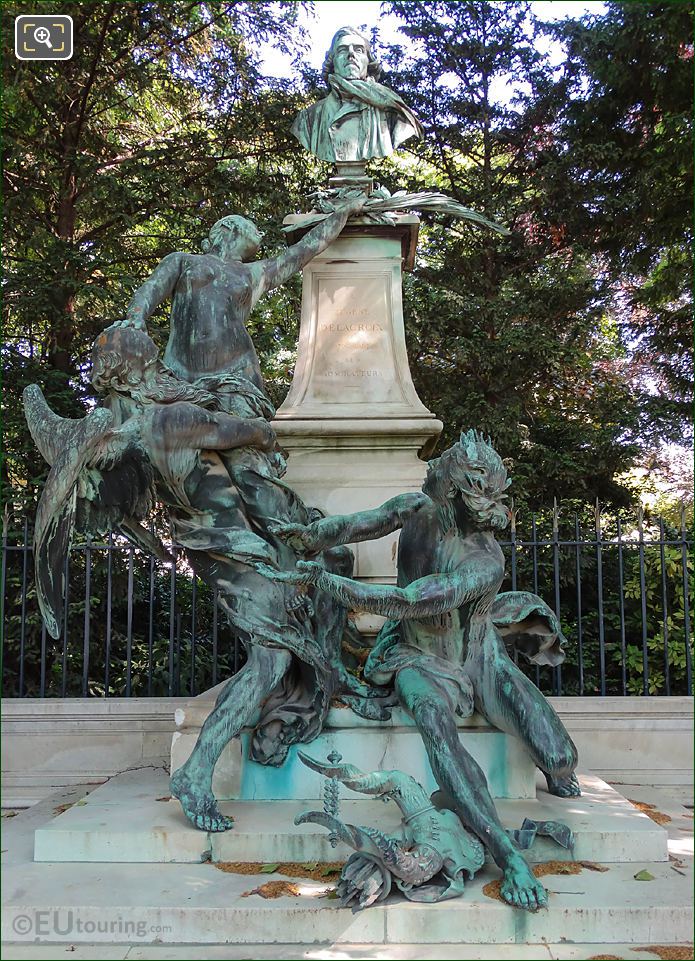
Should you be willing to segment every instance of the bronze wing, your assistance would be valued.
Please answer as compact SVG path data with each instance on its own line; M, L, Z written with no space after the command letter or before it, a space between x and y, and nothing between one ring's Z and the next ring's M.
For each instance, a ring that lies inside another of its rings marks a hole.
M154 493L152 468L133 431L114 428L114 415L106 408L96 408L80 419L68 419L55 414L48 405L38 385L29 385L23 393L24 410L31 434L39 450L51 467L37 510L33 543L37 597L46 628L52 637L58 639L63 615L64 563L75 528L97 535L118 527L139 545L168 558L168 554L157 539L137 522L151 510Z

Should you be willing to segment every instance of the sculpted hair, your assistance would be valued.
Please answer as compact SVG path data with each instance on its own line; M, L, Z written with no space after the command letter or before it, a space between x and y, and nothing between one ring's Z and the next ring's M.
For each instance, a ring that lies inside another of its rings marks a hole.
M324 82L328 83L328 75L334 73L334 64L335 48L343 36L350 34L360 37L363 41L365 45L368 58L367 76L374 80L379 80L382 73L382 69L381 65L372 52L370 41L363 32L353 27L346 26L340 28L334 35L329 48L326 54L322 68L322 75Z
M225 232L237 228L241 228L247 231L257 229L252 221L240 215L229 215L222 218L215 223L210 230L207 239L203 240L201 247L203 253L207 253L216 246L217 246L224 236Z
M128 394L142 403L171 403L186 401L205 407L213 407L218 404L215 395L178 378L175 374L159 362L157 347L145 331L133 328L111 326L99 335L92 351L90 380L96 391L101 394L111 391ZM145 368L152 365L154 369L154 384L144 386L142 374Z
M505 465L490 441L476 430L461 433L460 440L442 455L440 468L444 473L451 487L452 495L459 493L469 513L481 526L496 529L504 529L509 522L510 513L506 503L506 490L511 483Z

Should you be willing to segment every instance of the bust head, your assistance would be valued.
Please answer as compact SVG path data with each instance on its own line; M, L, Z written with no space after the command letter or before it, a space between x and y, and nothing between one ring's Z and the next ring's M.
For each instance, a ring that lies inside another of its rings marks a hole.
M365 79L369 78L378 79L381 73L381 66L373 55L369 41L365 35L355 28L346 26L339 29L334 36L329 49L326 54L322 70L324 81L332 72L348 80Z
M220 219L213 226L209 232L208 239L203 241L202 248L204 253L212 253L224 260L235 260L248 261L254 258L258 250L262 239L262 235L251 221L241 215L231 215Z

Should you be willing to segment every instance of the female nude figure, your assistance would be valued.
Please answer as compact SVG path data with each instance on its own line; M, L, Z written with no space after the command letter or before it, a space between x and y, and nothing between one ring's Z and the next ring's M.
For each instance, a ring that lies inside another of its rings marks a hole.
M341 199L341 207L277 257L253 261L263 237L253 223L242 216L232 215L221 219L211 229L202 254L175 252L165 257L150 276L135 293L127 309L122 325L144 329L147 320L159 304L171 296L170 333L164 356L164 363L179 377L190 382L207 381L208 389L229 394L229 378L243 378L264 391L258 356L245 325L253 309L263 294L281 285L336 239L350 215L360 211L367 199L364 193L347 192Z
M547 904L547 894L502 828L482 770L460 743L454 715L468 716L475 709L497 727L520 738L545 776L551 793L573 797L580 793L574 773L577 751L555 711L509 657L503 635L536 663L557 664L564 658L559 624L552 611L536 595L519 592L497 595L504 576L504 556L492 533L505 527L510 515L503 501L508 483L506 470L495 450L481 436L470 432L430 465L422 493L399 495L375 510L328 518L304 527L288 525L275 531L307 554L329 546L377 538L400 528L397 586L372 585L333 575L310 562L300 563L294 572L278 572L259 565L259 569L274 581L316 585L352 609L382 614L389 617L365 666L365 677L378 684L393 684L400 702L413 717L421 733L435 777L464 824L481 839L505 874L501 893L509 903L532 910Z
M252 757L264 763L281 764L291 743L310 740L318 734L338 681L361 697L366 689L352 680L340 661L340 641L347 613L326 595L307 605L294 588L289 595L268 595L265 581L252 566L259 558L252 547L245 556L241 542L249 530L264 543L270 563L282 569L295 567L296 552L272 532L272 524L309 521L308 509L281 479L284 467L281 456L249 447L217 451L212 470L205 452L200 455L195 517L188 517L179 499L170 504L174 532L200 576L217 586L229 619L248 652L247 666L230 681L205 724L190 760L172 776L172 793L180 799L185 812L196 826L211 831L227 830L232 822L221 816L211 789L212 772L221 751L262 701L268 698L253 744ZM213 226L200 254L176 252L164 258L147 281L135 293L120 325L141 330L158 304L171 297L170 332L163 362L174 375L212 396L219 410L246 417L273 418L274 410L264 388L258 357L245 325L254 306L263 295L286 281L337 238L351 214L361 211L367 198L362 192L346 191L337 194L338 209L277 257L252 262L262 238L254 224L239 215L224 217ZM325 555L326 564L349 574L353 556L344 549ZM244 509L229 503L234 490ZM347 701L358 711L360 705L348 696ZM297 663L310 664L309 672ZM214 521L204 519L212 511Z

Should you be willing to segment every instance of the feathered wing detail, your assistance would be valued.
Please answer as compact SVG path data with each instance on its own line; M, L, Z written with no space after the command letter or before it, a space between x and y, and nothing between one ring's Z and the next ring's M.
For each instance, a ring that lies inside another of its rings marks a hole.
M23 397L26 416L32 436L51 467L37 510L34 535L35 576L39 606L47 629L52 637L58 639L63 614L64 576L65 560L75 528L100 534L123 523L126 532L132 533L138 518L145 515L152 503L153 478L152 470L131 429L114 430L114 415L105 408L97 408L79 420L61 418L51 410L38 385L25 388Z
M25 388L22 395L25 415L31 435L41 455L52 466L60 454L73 445L74 431L84 422L84 418L76 419L65 418L58 415L49 407L39 386L33 383ZM105 429L112 424L113 417L108 411L100 409L87 416L97 415L94 424L101 420Z
M46 628L52 637L59 638L63 609L64 563L74 530L78 478L100 441L113 426L113 415L105 409L94 410L81 420L70 420L58 417L48 406L39 387L33 384L25 389L23 396L26 416L30 431L42 454L52 465L37 508L33 543L37 597Z

